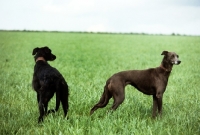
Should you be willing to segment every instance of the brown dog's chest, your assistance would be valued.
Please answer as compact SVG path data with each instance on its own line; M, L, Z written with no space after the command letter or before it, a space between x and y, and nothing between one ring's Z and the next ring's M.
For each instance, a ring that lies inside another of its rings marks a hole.
M149 70L144 70L138 71L140 70L134 71L134 70L130 73L128 74L132 74L131 75L127 82L126 81L127 86L129 84L134 87L138 90L145 94L149 95L153 95L157 93L157 91L164 92L167 85L168 79L168 75L167 77L164 73L160 73L155 70L157 69L147 69Z

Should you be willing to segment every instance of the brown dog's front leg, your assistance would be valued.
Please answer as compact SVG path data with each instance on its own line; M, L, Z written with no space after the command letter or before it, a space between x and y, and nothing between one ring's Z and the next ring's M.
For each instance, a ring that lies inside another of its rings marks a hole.
M162 101L163 93L161 92L157 92L156 96L157 100L158 109L158 113L161 117L162 113Z
M160 98L158 98L158 113L161 117L162 115L162 97Z
M153 104L152 117L155 118L156 117L156 113L158 106L158 100L156 96L157 95L153 95Z
M160 95L157 94L155 95L153 95L153 108L152 117L155 118L157 114L156 113L158 109L158 113L161 117L162 113L162 94L158 94Z

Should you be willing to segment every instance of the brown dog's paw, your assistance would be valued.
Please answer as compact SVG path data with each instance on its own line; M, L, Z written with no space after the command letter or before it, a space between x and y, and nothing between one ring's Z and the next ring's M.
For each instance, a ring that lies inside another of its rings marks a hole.
M90 112L90 114L91 116L94 112L92 109Z

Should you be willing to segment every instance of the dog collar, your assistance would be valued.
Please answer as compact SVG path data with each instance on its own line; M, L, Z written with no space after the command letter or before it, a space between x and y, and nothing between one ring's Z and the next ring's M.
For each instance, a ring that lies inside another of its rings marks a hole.
M167 72L171 72L171 71L167 69L161 64L160 67L161 68Z
M47 61L42 57L38 57L36 60L36 62L41 60L45 62Z

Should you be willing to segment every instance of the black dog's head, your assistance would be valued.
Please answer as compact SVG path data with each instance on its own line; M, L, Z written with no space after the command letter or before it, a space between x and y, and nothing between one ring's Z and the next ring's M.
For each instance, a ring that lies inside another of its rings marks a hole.
M36 55L34 57L36 62L36 60L40 57L42 57L46 60L44 61L52 61L56 59L56 56L55 55L51 53L51 49L47 48L49 47L44 47L38 48L38 47L34 49L33 50L32 55Z
M179 60L179 56L174 52L163 51L161 55L164 55L164 60L169 63L173 65L178 65L182 62Z

